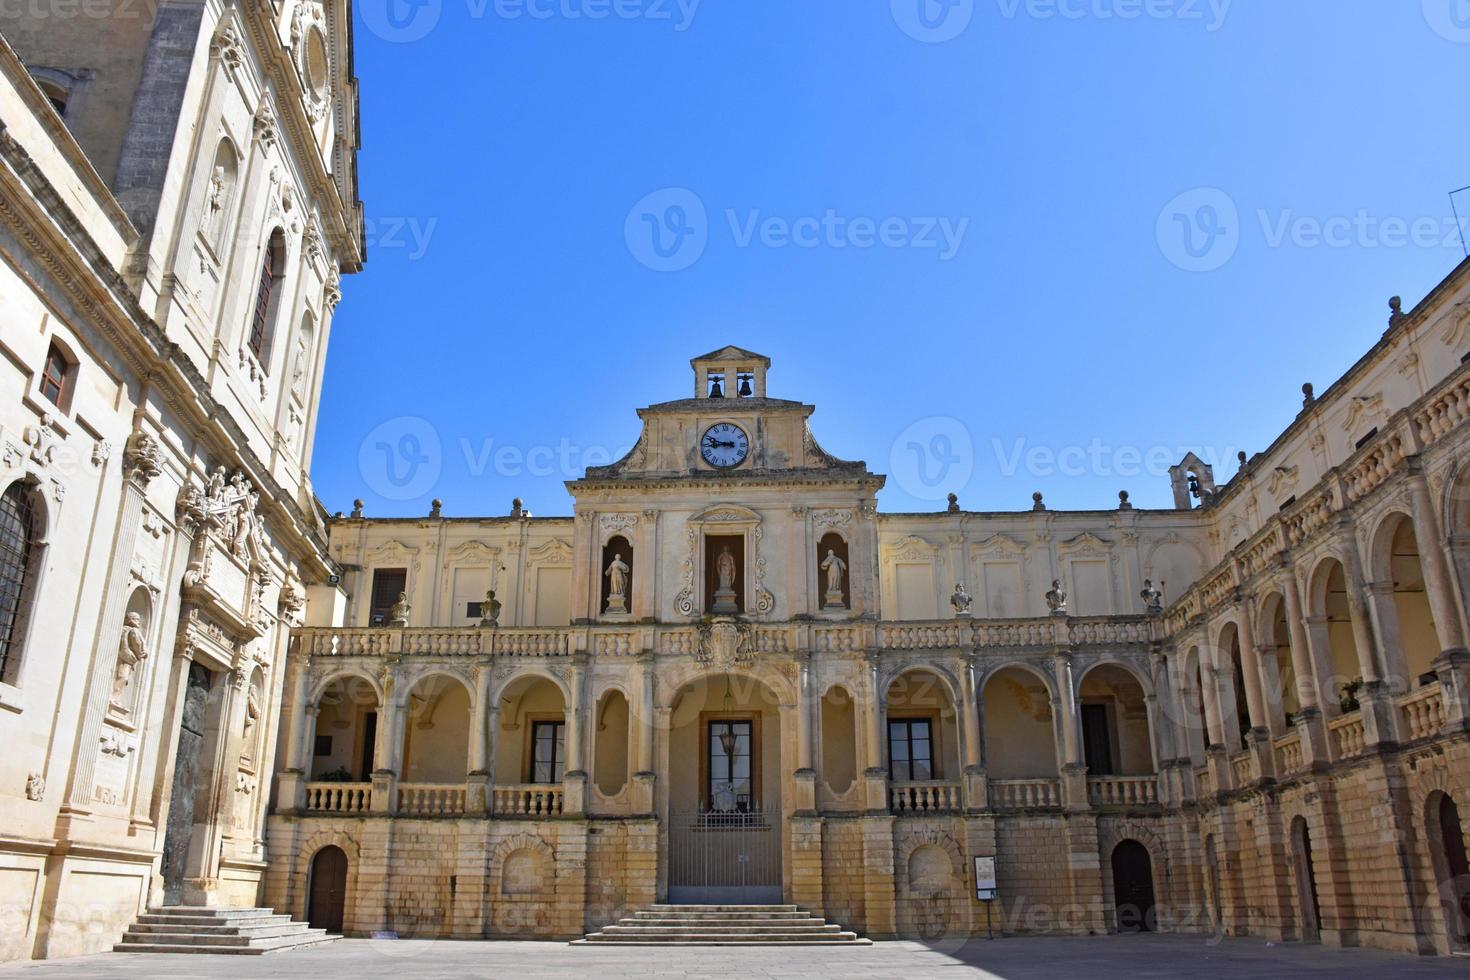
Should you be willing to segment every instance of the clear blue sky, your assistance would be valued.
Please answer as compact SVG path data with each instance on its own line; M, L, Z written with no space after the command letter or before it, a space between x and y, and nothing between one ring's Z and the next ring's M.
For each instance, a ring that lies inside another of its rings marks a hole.
M1221 480L1234 473L1236 449L1262 450L1297 412L1303 380L1325 390L1385 329L1390 294L1414 304L1463 257L1447 193L1470 182L1470 18L1454 20L1454 0L982 0L664 0L387 0L357 0L356 55L362 102L361 178L372 238L366 271L348 280L333 329L313 471L316 490L333 513L362 495L372 516L424 514L439 496L448 515L503 515L516 495L537 515L571 513L563 481L632 444L638 406L688 396L689 357L731 342L771 356L770 394L814 403L813 429L826 450L892 475L879 503L887 511L937 509L951 489L968 509L1025 509L1035 489L1055 508L1111 508L1124 488L1139 506L1168 506L1168 480L1149 466L1190 448L1222 459Z

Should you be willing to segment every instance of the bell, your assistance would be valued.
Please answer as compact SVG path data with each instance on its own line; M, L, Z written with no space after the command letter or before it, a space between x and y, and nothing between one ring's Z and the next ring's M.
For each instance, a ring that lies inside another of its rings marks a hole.
M739 397L744 398L748 398L753 396L753 391L750 378L749 376L743 376L740 380L740 386L738 392Z
M710 398L723 398L722 381L718 378L712 378L711 383Z

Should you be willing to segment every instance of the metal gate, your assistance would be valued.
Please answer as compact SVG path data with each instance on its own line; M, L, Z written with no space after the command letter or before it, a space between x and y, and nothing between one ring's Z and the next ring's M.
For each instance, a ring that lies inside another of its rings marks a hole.
M781 809L778 803L768 803L751 809L672 811L669 822L669 903L674 904L780 904L783 894L781 868Z

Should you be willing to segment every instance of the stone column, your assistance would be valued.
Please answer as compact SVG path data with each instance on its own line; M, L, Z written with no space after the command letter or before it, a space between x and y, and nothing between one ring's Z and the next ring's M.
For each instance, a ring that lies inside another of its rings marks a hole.
M1063 805L1069 809L1088 809L1085 755L1082 744L1080 718L1070 654L1066 652L1057 652L1053 658L1053 666L1058 695L1058 709L1061 725L1062 743L1059 747L1062 764L1061 771L1061 792Z
M568 682L572 697L566 711L566 759L563 783L564 790L563 813L570 815L580 815L585 814L587 774L584 767L585 748L583 744L585 729L584 723L587 656L585 652L574 655Z
M796 749L796 770L793 776L793 809L797 815L816 815L816 774L813 764L813 703L810 653L804 651L797 656L798 668L798 691L795 709Z
M887 771L884 767L882 736L884 721L884 697L880 688L879 673L881 654L877 651L870 651L866 656L865 664L867 679L867 701L865 716L865 750L867 767L864 771L866 807L869 812L887 812L889 806L887 784Z
M961 723L963 728L961 743L963 747L963 795L967 812L976 812L988 808L988 798L983 747L983 732L980 716L980 693L977 687L977 668L973 659L967 659L963 666L962 687Z
M1301 711L1318 710L1319 699L1304 612L1295 575L1289 572L1279 580L1278 585L1284 595L1287 609L1286 616L1289 629L1290 651L1297 687L1298 703Z
M488 664L481 664L474 669L475 692L470 721L466 802L466 813L470 815L483 815L489 813L492 807L491 788L493 784L493 773L490 767L489 726L492 715L499 716L490 701L493 672Z
M403 740L402 733L406 711L395 690L396 684L390 675L383 684L384 696L379 719L374 757L378 768L372 773L372 812L386 814L396 813L398 784L403 774L404 761L402 757Z
M1442 653L1464 653L1467 648L1460 610L1454 598L1455 593L1446 560L1436 512L1425 476L1420 472L1413 474L1409 482L1411 502L1410 513L1412 517L1428 599Z
M1263 689L1260 653L1256 646L1255 622L1248 601L1241 601L1238 606L1240 617L1237 632L1241 655L1241 665L1251 728L1245 735L1247 747L1252 759L1252 772L1257 780L1274 775L1274 749L1270 730L1269 711Z
M285 739L286 750L285 767L277 777L277 807L295 813L306 806L306 785L311 758L306 748L314 732L318 706L309 702L310 674L305 655L288 653L286 709L288 717Z
M125 448L123 462L123 491L103 598L104 605L99 618L80 736L76 746L70 781L62 809L63 814L87 815L91 809L105 717L107 713L126 608L130 597L129 578L148 487L154 477L161 472L161 450L153 438L140 430L131 435ZM132 683L140 685L146 672L141 664Z
M634 788L634 812L641 815L651 814L653 810L656 776L654 768L655 762L655 675L656 657L652 651L643 651L638 658L640 681L640 698L637 705L630 705L630 709L635 714L637 744L636 771L633 778Z

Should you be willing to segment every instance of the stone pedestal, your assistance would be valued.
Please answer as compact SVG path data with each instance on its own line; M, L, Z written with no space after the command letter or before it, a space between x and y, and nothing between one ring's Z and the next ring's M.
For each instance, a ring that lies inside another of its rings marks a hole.
M1212 785L1216 793L1231 789L1234 785L1233 769L1227 752L1223 746L1216 745L1210 747L1207 751L1207 768L1210 774Z
M889 809L888 788L888 775L886 770L879 768L870 768L865 771L863 776L865 809L871 813L887 813Z
M372 792L370 811L377 814L392 814L397 812L397 778L394 772L387 770L374 771L371 778Z
M823 605L823 609L845 609L847 608L843 593L840 591L828 591L824 594Z
M654 806L656 779L656 774L652 772L641 772L634 774L632 781L631 800L633 807L633 812L638 815L651 815L654 811Z
M306 806L306 776L300 769L289 769L279 772L277 779L277 809L287 812L303 812Z
M970 814L988 810L988 778L985 770L980 767L969 767L964 771L963 788L965 813Z
M736 593L732 590L724 589L716 592L711 610L712 614L723 615L735 615L739 613Z
M470 772L467 778L465 812L469 816L483 816L489 813L492 805L492 791L493 777L491 773L484 771Z
M1320 766L1330 765L1331 759L1328 744L1328 735L1325 719L1319 709L1305 707L1298 715L1297 726L1301 736L1301 748L1304 767L1310 769Z
M1262 728L1253 728L1247 735L1247 744L1251 759L1251 770L1254 781L1258 781L1275 778L1275 761L1274 744L1268 729Z
M1446 719L1445 732L1470 730L1470 654L1463 650L1453 650L1444 652L1434 663L1433 667L1439 680L1443 694L1443 702Z
M1061 798L1064 809L1072 811L1083 811L1091 809L1087 789L1087 769L1085 765L1070 764L1063 767L1061 774Z
M1368 747L1396 744L1399 740L1396 706L1388 685L1380 681L1365 682L1358 696L1364 731L1364 744Z
M574 771L565 773L563 781L563 816L580 816L586 813L586 787L588 779L587 773L583 771Z
M811 769L797 769L793 775L793 783L792 802L795 814L799 816L816 815L816 772Z

